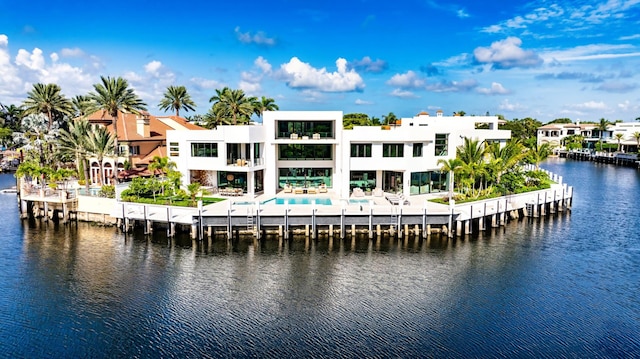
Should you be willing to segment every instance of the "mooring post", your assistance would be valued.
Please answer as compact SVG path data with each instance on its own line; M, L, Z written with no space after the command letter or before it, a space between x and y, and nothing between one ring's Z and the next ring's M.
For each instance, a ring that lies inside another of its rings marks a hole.
M373 200L369 200L369 214L368 231L368 235L370 240L373 239Z
M200 240L200 242L203 238L203 218L202 214L203 210L203 204L202 200L198 200L198 213L199 217L198 224L199 228L198 229L198 240Z
M259 200L256 200L256 238L259 240L261 237L261 233L260 214L260 204Z
M316 201L314 198L312 201L312 230L311 237L314 241L316 238Z
M284 228L284 239L287 240L288 240L289 236L289 227L288 218L289 206L289 202L287 198L285 201L285 210L284 223L285 221Z
M232 209L232 204L230 200L229 201L228 206L227 225L227 239L230 240L231 240L233 235L232 230L232 219L231 215Z

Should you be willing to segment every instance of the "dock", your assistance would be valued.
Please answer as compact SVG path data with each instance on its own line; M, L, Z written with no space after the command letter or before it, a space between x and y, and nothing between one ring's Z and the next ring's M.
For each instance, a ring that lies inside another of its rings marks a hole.
M608 153L610 152L597 152L585 150L557 150L556 153L561 158L583 161L590 161L600 163L612 164L622 166L634 167L640 169L640 161L637 154L631 154L616 152Z

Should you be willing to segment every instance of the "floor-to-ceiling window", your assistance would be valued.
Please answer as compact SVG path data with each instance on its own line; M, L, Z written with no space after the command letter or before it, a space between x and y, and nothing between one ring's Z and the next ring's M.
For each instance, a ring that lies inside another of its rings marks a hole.
M403 176L403 172L387 171L383 171L383 190L389 192L401 192L402 190Z
M247 172L236 172L218 171L218 188L241 188L246 194L247 190Z
M350 192L355 188L360 188L364 190L368 189L373 190L376 186L376 171L350 171Z
M317 187L323 184L328 187L332 187L331 177L332 178L332 168L303 168L297 167L295 168L279 168L278 175L278 185L280 188L284 188L286 184L296 187Z

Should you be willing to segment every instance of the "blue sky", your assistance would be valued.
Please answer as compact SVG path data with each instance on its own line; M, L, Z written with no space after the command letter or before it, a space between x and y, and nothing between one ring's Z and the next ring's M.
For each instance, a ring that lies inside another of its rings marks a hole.
M282 110L340 110L346 113L359 112L378 117L392 112L401 118L441 109L447 114L462 110L469 114L502 114L508 119L530 117L546 122L562 117L591 122L603 117L612 120L634 121L640 114L640 0L482 1L403 0L389 1L305 1L283 0L261 1L154 1L27 1L0 0L0 103L20 104L35 82L58 83L67 97L90 92L101 75L126 77L154 114L162 114L157 105L168 85L185 85L198 106L195 113L204 113L210 108L209 98L221 87L241 88L250 95L273 97Z

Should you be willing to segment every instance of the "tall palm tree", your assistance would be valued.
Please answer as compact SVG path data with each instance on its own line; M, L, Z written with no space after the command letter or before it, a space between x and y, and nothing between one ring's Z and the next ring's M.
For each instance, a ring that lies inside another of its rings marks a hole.
M260 99L256 99L254 103L254 113L260 117L261 119L262 117L264 112L267 111L272 111L279 110L279 108L274 99L265 97L266 96L262 96Z
M438 160L437 164L441 166L441 171L449 173L449 186L448 184L449 192L449 199L453 198L454 185L455 185L454 181L454 177L455 173L459 171L463 167L463 162L457 158L456 158L446 160L442 159Z
M390 113L388 115L384 115L382 116L384 125L395 124L397 120L397 116L392 112L388 112Z
M167 173L171 170L175 169L176 165L174 162L170 161L168 157L154 156L152 160L151 160L149 164L148 169L155 173L156 170L160 171L161 175L160 174L161 179L164 179L166 173ZM164 194L165 186L163 182L162 189L162 194Z
M41 113L46 115L48 119L48 129L51 129L54 119L59 116L72 115L73 111L71 103L61 92L61 88L56 84L49 84L35 83L31 91L28 92L27 99L22 103L23 112L22 110L23 115L37 114Z
M71 123L68 130L63 129L60 132L58 140L58 150L61 155L71 157L75 159L76 169L81 179L85 180L85 185L89 187L88 175L89 167L87 163L87 158L89 148L88 137L92 130L91 124L85 119L78 119Z
M245 123L249 121L250 117L254 112L254 106L255 98L249 97L246 96L243 90L239 89L235 90L226 87L221 90L216 90L216 95L210 98L210 102L213 102L213 109L215 114L222 114L231 118L231 124L236 125L240 122Z
M88 149L91 154L96 157L99 165L99 185L104 185L104 179L103 174L104 170L103 161L105 157L110 156L114 154L114 149L115 135L109 131L106 127L98 125L92 125L88 138ZM116 171L114 167L114 178Z
M191 98L186 89L185 86L169 86L165 92L163 98L159 104L159 108L165 112L169 110L175 111L176 116L179 116L180 109L184 109L186 111L194 111L196 106L195 102Z
M613 136L616 138L618 146L617 147L617 152L620 152L621 148L621 141L623 138L625 136L621 133L617 133Z
M599 132L599 138L600 148L602 151L602 143L604 136L604 132L607 131L608 127L611 123L607 120L605 118L601 118L599 122L598 124L597 122L596 128Z
M146 105L135 93L133 89L129 88L128 82L124 79L120 77L114 78L101 76L101 83L93 84L95 92L90 93L88 96L92 103L92 110L102 110L112 118L113 130L114 130L113 153L116 157L118 154L118 142L117 117L119 112L128 112L136 114L146 110ZM116 170L113 174L115 183Z
M640 132L636 131L637 132L632 133L632 138L636 140L637 146L636 152L640 153Z

